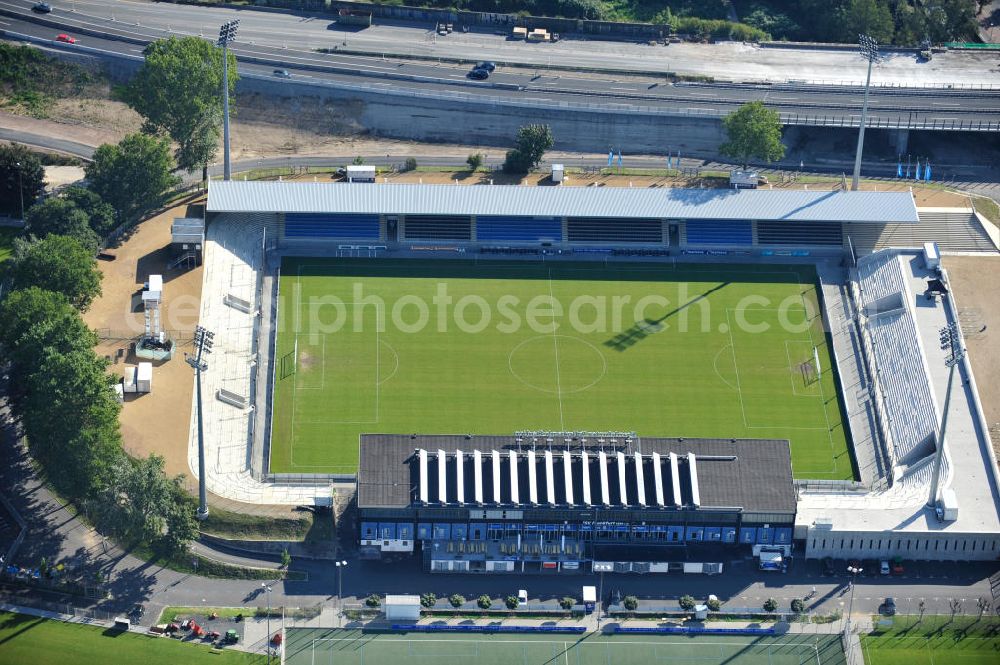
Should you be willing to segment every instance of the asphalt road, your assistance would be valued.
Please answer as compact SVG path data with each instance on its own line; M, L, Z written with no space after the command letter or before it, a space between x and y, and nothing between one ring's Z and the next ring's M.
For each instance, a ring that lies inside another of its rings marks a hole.
M41 17L30 12L31 0L0 0L0 29L52 40L59 31L75 35L80 46L140 56L143 43L172 34L199 34L212 39L219 23L237 16L241 19L239 39L234 46L243 75L272 76L275 66L290 70L289 86L299 83L363 86L368 89L405 90L444 95L465 94L485 100L588 104L623 110L646 108L721 115L750 100L762 100L783 113L858 120L862 91L857 85L811 85L803 83L731 84L671 83L655 72L674 71L669 58L650 57L649 46L591 41L514 47L506 39L492 34L468 33L430 41L427 28L407 26L376 26L360 33L331 32L328 19L285 13L224 10L185 6L95 0L56 3L52 13ZM872 118L907 124L925 121L1000 121L1000 98L994 90L945 90L878 88L870 100ZM808 62L819 53L824 60L842 60L831 83L843 83L844 72L864 72L864 62L852 55L834 51L787 51L783 49L757 49L776 62L768 64L770 74L753 80L800 81L808 77ZM940 83L959 84L974 72L970 85L1000 84L990 57L948 54L956 57L935 65L945 75ZM454 36L456 45L447 56L472 62L488 58L520 64L502 66L486 82L468 80L469 65L408 59L406 55L434 56L439 42ZM875 82L934 84L933 72L894 54L876 68ZM734 63L751 58L754 52L728 53L735 45L672 45L669 49L701 48L692 64L699 73L711 73L721 62L732 75ZM648 73L632 75L551 71L551 65L570 67L612 66ZM316 53L320 47L391 54L383 57ZM564 55L539 57L533 46L566 48ZM132 41L100 37L96 35L116 35ZM636 48L642 55L628 56Z

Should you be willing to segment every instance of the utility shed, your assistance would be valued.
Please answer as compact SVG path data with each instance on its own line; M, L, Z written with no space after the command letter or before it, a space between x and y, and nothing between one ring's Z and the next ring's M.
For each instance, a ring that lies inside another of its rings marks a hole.
M419 620L421 608L420 601L420 597L416 595L387 595L384 604L386 620Z

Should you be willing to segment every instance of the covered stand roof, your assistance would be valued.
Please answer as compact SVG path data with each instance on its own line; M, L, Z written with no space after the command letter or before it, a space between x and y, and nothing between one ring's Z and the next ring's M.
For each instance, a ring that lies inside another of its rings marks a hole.
M872 192L784 190L581 187L475 186L365 183L317 183L258 181L210 181L207 211L246 213L307 213L543 216L778 221L800 222L919 223L915 203L910 192Z
M600 443L585 438L550 444L529 444L509 436L421 436L372 434L361 436L361 460L358 477L358 507L523 507L641 509L741 509L749 511L795 512L795 503L788 441L778 440L665 439L647 438Z

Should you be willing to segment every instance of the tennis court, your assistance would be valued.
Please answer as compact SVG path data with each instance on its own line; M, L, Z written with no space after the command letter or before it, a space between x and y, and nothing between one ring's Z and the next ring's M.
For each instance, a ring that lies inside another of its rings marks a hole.
M846 662L839 635L740 636L618 635L592 634L581 636L513 634L392 634L330 629L288 629L286 633L286 664L291 665L419 665L424 663L438 665L614 665L683 663L687 665L845 665Z

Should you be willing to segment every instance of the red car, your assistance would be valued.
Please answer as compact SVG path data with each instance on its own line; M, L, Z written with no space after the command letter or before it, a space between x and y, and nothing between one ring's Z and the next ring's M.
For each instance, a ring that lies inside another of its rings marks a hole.
M78 40L74 37L64 33L56 35L56 41L72 44L75 44Z

